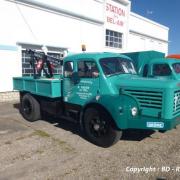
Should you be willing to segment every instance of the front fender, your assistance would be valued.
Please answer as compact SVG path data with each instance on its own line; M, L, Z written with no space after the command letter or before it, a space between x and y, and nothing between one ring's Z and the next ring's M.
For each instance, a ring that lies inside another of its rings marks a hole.
M132 97L127 95L109 95L105 95L103 96L97 97L90 102L85 105L84 108L87 108L88 105L95 104L104 107L109 113L113 119L116 125L119 129L127 129L128 127L128 122L133 119L136 118L131 115L131 108L133 107L137 107L139 110L137 101Z

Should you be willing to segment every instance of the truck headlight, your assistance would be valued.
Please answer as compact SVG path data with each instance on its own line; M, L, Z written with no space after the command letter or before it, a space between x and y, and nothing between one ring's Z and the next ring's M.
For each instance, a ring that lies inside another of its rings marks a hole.
M131 108L131 112L132 116L136 116L138 112L138 109L136 107L132 107L134 108Z

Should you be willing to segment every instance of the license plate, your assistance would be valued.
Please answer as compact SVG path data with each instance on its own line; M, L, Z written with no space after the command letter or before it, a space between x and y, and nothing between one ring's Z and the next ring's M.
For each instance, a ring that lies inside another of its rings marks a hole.
M164 123L162 122L147 122L147 127L150 128L164 128Z

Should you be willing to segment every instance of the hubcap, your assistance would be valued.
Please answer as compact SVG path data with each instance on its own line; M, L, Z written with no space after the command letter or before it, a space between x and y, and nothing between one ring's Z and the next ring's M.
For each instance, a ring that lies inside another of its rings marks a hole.
M94 124L94 130L97 131L99 130L100 126L99 124Z
M105 121L98 116L93 118L92 118L90 122L90 128L91 134L95 137L101 137L107 134L108 129L108 125L107 125L106 121Z

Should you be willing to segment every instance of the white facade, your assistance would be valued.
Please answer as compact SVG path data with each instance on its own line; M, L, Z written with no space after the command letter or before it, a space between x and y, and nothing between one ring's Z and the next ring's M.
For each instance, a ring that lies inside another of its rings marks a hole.
M85 44L87 52L96 51L107 51L122 52L146 50L157 50L167 53L168 49L168 28L131 12L130 13L131 3L127 0L62 0L2 0L0 4L0 20L1 24L0 33L0 92L12 91L12 76L22 76L22 48L28 47L40 49L43 45L47 46L49 51L54 52L62 51L65 49L72 53L81 52L81 46Z
M166 53L167 55L168 49L168 33L169 29L166 27L148 19L131 12L129 22L129 28L130 26L129 33L128 46L127 51L132 51L151 50L155 50Z

